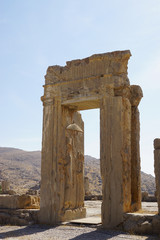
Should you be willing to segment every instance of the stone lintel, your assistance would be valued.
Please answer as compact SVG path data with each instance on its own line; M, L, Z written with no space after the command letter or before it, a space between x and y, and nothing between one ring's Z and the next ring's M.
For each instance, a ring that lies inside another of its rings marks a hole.
M100 99L97 97L82 97L80 98L76 98L68 100L66 100L62 102L62 106L65 106L71 109L74 109L80 111L78 110L83 110L92 109L99 108L100 106Z
M88 79L88 77L98 77L96 76L102 77L107 74L107 75L116 76L127 76L127 67L128 61L131 55L130 51L128 50L126 51L119 51L101 54L92 55L91 57L85 58L80 60L80 59L75 60L67 62L66 66L59 66L57 65L48 67L46 76L45 77L45 84L55 84L63 82L73 81L81 79ZM126 81L125 77L124 79L124 83Z

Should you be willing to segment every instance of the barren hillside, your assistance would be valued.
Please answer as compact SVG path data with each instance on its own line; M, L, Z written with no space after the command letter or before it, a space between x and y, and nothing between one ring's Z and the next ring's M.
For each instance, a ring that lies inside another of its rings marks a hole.
M91 192L93 194L101 194L101 190L102 186L101 185L100 168L100 160L87 155L85 157L85 177L86 175L89 179ZM143 191L147 191L149 194L154 195L155 189L155 179L151 174L147 174L143 172L141 172L141 190Z
M19 192L24 192L28 189L36 184L40 181L40 160L41 156L40 151L29 152L18 149L12 148L0 148L0 181L5 180L9 180L11 184L12 189Z
M12 148L4 148L0 147L0 181L5 180L9 180L11 183L11 187L18 192L24 192L33 187L39 184L40 178L41 153L38 151L29 152L18 149ZM85 157L85 176L89 177L90 186L90 190L92 194L101 194L101 188L100 165L100 160L87 155ZM153 176L142 172L142 191L147 191L151 194L154 194L155 188L155 180Z

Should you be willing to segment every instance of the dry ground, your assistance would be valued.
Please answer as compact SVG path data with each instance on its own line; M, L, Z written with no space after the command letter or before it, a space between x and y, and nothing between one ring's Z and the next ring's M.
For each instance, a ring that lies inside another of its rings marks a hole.
M88 227L74 226L63 226L51 227L36 225L32 226L26 226L22 227L14 226L0 226L0 239L17 240L15 239L30 240L52 240L50 239L57 240L89 240L123 240L121 239L128 240L154 240L159 239L154 236L137 236L115 231L108 231L100 229Z
M44 226L40 225L34 225L32 226L25 226L21 227L17 226L0 226L0 239L17 240L15 239L30 240L74 240L112 240L123 240L121 239L128 240L156 240L160 239L159 237L153 236L142 236L130 235L126 233L116 231L104 230L100 227L74 225L63 225L55 227ZM101 212L101 201L86 201L85 204L87 208L87 216L99 215ZM143 203L143 208L149 211L156 211L157 207L157 203Z

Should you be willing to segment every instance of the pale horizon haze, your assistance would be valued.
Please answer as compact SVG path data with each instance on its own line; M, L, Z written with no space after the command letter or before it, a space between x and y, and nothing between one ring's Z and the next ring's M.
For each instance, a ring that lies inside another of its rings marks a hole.
M20 0L0 0L0 74L1 84L0 107L1 116L0 121L0 147L14 147L30 151L41 150L42 132L42 118L43 108L40 98L43 94L44 76L48 67L52 65L60 65L64 66L66 61L85 58L94 54L109 52L120 50L130 50L132 55L128 64L128 76L132 85L140 85L143 91L144 96L139 106L141 130L140 134L141 158L141 170L147 173L154 174L153 140L160 137L160 29L160 0L120 0L101 0L97 1L93 0L58 0L30 0L26 1ZM85 154L99 158L99 110L91 110L81 112L85 125Z

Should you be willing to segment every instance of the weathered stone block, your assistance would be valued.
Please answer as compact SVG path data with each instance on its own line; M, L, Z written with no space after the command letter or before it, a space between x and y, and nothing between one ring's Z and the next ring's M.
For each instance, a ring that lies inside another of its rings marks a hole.
M102 186L102 193L103 197L102 208L102 223L105 228L114 227L119 224L123 221L123 161L121 151L123 148L123 131L122 127L123 117L123 110L122 97L109 98L111 97L102 99L100 115L101 124L100 127L100 133L101 149L100 156L101 164Z
M155 216L152 221L153 233L158 234L160 234L160 216Z
M71 210L66 210L64 214L64 215L61 216L61 220L62 222L65 221L69 221L74 219L85 218L86 216L86 210L83 206L82 208L78 208Z
M150 214L128 213L130 214L124 214L123 230L124 230L130 233L135 234L133 233L140 234L160 234L160 216L156 215Z
M10 209L39 209L40 205L40 198L38 196L24 195L0 195L0 208L5 209L5 208Z
M141 87L137 85L131 85L131 96L130 97L131 105L137 107L138 106L140 101L143 96L143 93Z

